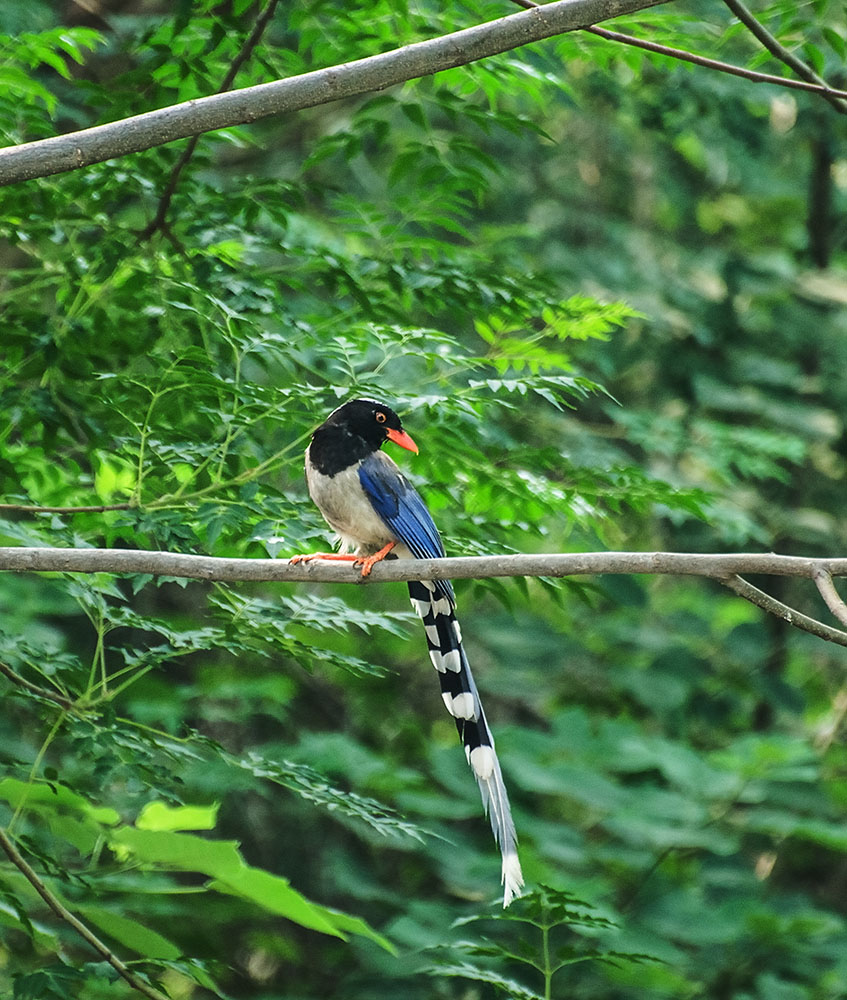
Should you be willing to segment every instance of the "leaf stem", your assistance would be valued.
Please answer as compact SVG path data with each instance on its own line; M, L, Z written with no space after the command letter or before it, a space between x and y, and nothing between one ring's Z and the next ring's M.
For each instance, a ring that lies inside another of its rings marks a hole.
M551 969L550 952L550 944L549 940L550 932L550 925L546 922L541 925L542 943L543 972L544 978L544 994L545 1000L551 1000L552 996L552 979L555 970Z
M11 682L22 689L40 697L54 702L63 708L69 710L74 706L73 700L66 694L39 686L24 678L6 664L0 661L0 672Z
M64 708L58 715L53 725L41 745L31 768L26 784L31 787L40 768L45 755L50 745L67 717L67 712ZM25 794L17 805L10 821L9 830L13 828L26 806L27 797Z

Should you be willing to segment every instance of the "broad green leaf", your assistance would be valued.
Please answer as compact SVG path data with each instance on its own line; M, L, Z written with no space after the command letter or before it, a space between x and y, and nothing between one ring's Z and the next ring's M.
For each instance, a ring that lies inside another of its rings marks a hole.
M122 914L103 907L86 905L78 908L83 918L98 927L102 931L125 947L129 948L144 959L161 959L173 961L179 958L181 954L180 948L161 934Z
M148 803L141 811L136 821L136 828L141 829L159 831L213 830L217 822L218 803L208 806L170 806L162 801Z
M116 811L108 807L96 806L77 793L61 784L39 782L31 783L12 778L0 779L0 797L17 809L29 807L34 808L78 813L94 823L108 825L116 824L120 818Z
M332 912L312 903L291 887L288 880L245 864L235 842L207 840L194 835L165 831L120 827L110 835L110 842L119 854L132 857L144 863L184 871L200 872L210 878L209 888L238 895L270 911L311 929L344 938L345 934ZM380 940L384 947L391 947L363 923L341 915L340 922L349 930Z

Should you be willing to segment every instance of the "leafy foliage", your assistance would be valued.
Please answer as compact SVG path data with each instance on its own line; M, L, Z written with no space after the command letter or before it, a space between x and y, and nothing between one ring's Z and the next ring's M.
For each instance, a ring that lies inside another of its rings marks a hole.
M576 963L594 960L616 963L624 961L640 961L647 956L602 951L572 943L556 943L555 935L565 928L571 937L576 929L599 933L614 927L608 919L592 914L590 905L570 894L541 885L537 890L521 899L514 909L486 919L497 925L525 925L537 932L537 939L513 936L509 943L484 937L480 942L459 942L453 949L472 958L482 957L533 969L543 983L543 993L539 993L490 969L465 961L458 965L441 964L433 967L432 974L488 983L507 995L524 1000L548 1000L553 996L552 983L557 972ZM486 918L475 915L456 922L459 927Z
M841 120L814 97L767 90L578 33L375 95L282 120L205 136L179 179L163 225L149 231L181 149L180 144L9 189L0 204L3 283L0 349L0 536L3 544L128 547L281 558L331 541L302 488L301 457L311 429L340 400L359 393L390 399L423 448L406 472L420 486L453 553L603 547L706 549L761 547L832 556L844 542L844 236L845 164ZM0 821L45 886L145 980L174 998L590 996L594 998L838 998L845 982L843 657L715 589L686 581L630 579L459 584L460 617L512 796L530 894L496 917L485 903L496 896L496 853L401 588L220 586L136 577L7 574L1 578ZM157 6L94 28L59 23L56 4L5 4L0 12L0 133L9 144L204 96L218 89L255 25L256 8L244 2ZM284 4L238 71L239 87L370 54L507 13L502 4L375 2L364 19L344 4ZM0 992L22 998L130 996L129 987L52 912L15 865L0 865ZM663 5L616 28L758 66L765 57L719 3ZM785 44L827 75L843 62L843 7L771 3L756 15ZM813 614L811 593L786 580L771 589Z

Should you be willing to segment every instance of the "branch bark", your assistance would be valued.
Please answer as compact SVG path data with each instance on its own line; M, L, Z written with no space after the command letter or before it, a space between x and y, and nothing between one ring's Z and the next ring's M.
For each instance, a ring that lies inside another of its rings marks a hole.
M756 83L768 83L791 89L803 90L816 93L829 98L847 98L847 92L832 88L821 79L819 83L791 79L755 71L679 49L615 31L591 26L583 30L610 41L631 46L721 72L738 76ZM512 0L524 9L532 9L543 6L533 0Z
M109 511L128 510L134 505L128 503L105 505L71 506L45 506L28 504L0 503L0 513L26 513L33 514L56 513L70 514L85 513L100 513Z
M388 87L462 65L612 18L665 3L670 0L558 0L538 8L519 12L493 21L376 55L275 82L229 91L72 133L0 149L0 186L73 170L213 130L249 123L272 115L297 111Z
M823 639L847 647L847 632L833 628L794 609L754 586L740 576L734 575L721 581L726 586L740 596L760 608L793 626Z
M562 554L519 554L431 559L389 559L375 564L368 578L354 565L326 560L292 563L287 559L259 559L227 558L143 550L0 547L0 571L98 573L163 576L214 582L316 582L360 584L416 580L509 577L556 577L610 574L640 574L697 576L716 580L745 599L795 627L842 646L847 646L847 633L801 613L753 586L741 574L797 577L814 581L833 614L844 622L847 612L831 581L834 576L847 576L847 558L811 558L770 553L714 554L658 552L605 552Z
M767 83L787 89L794 89L818 94L826 98L847 99L847 92L831 87L826 82L816 83L759 72L676 48L663 45L618 32L592 26L583 30L610 41L635 47L703 67L743 78L755 83Z
M826 81L801 59L781 44L753 15L741 0L724 0L725 4L738 19L771 54L790 68L803 79L811 83L827 87ZM825 99L842 114L847 113L847 103L842 98L824 94Z
M830 574L824 567L820 567L813 577L820 593L832 614L843 624L847 627L847 606L836 590Z
M446 578L459 579L522 576L564 577L573 575L636 574L700 576L724 581L738 574L789 576L814 580L821 571L832 577L847 576L847 558L816 558L765 553L715 554L660 552L613 552L493 555L456 557L440 559L386 560L375 565L369 578L362 578L359 570L351 565L318 560L294 565L283 559L228 558L145 550L0 547L0 571L144 574L223 582L320 582L360 584Z

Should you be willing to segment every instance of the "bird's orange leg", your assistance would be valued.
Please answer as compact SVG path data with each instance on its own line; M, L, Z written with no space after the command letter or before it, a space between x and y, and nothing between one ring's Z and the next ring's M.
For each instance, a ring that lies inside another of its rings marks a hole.
M310 554L301 554L290 557L289 562L293 565L306 562L310 562L315 560L346 561L357 563L360 561L360 557L352 554L326 553L314 553Z
M365 577L369 576L373 567L376 563L385 559L386 557L396 545L396 541L391 541L377 552L370 556L363 558L357 558L355 564L362 566L361 575Z
M361 574L364 578L369 576L374 565L385 558L397 544L394 540L372 555L365 557L350 554L328 553L317 553L292 556L289 561L292 565L317 560L340 561L351 562L355 565L362 567Z

